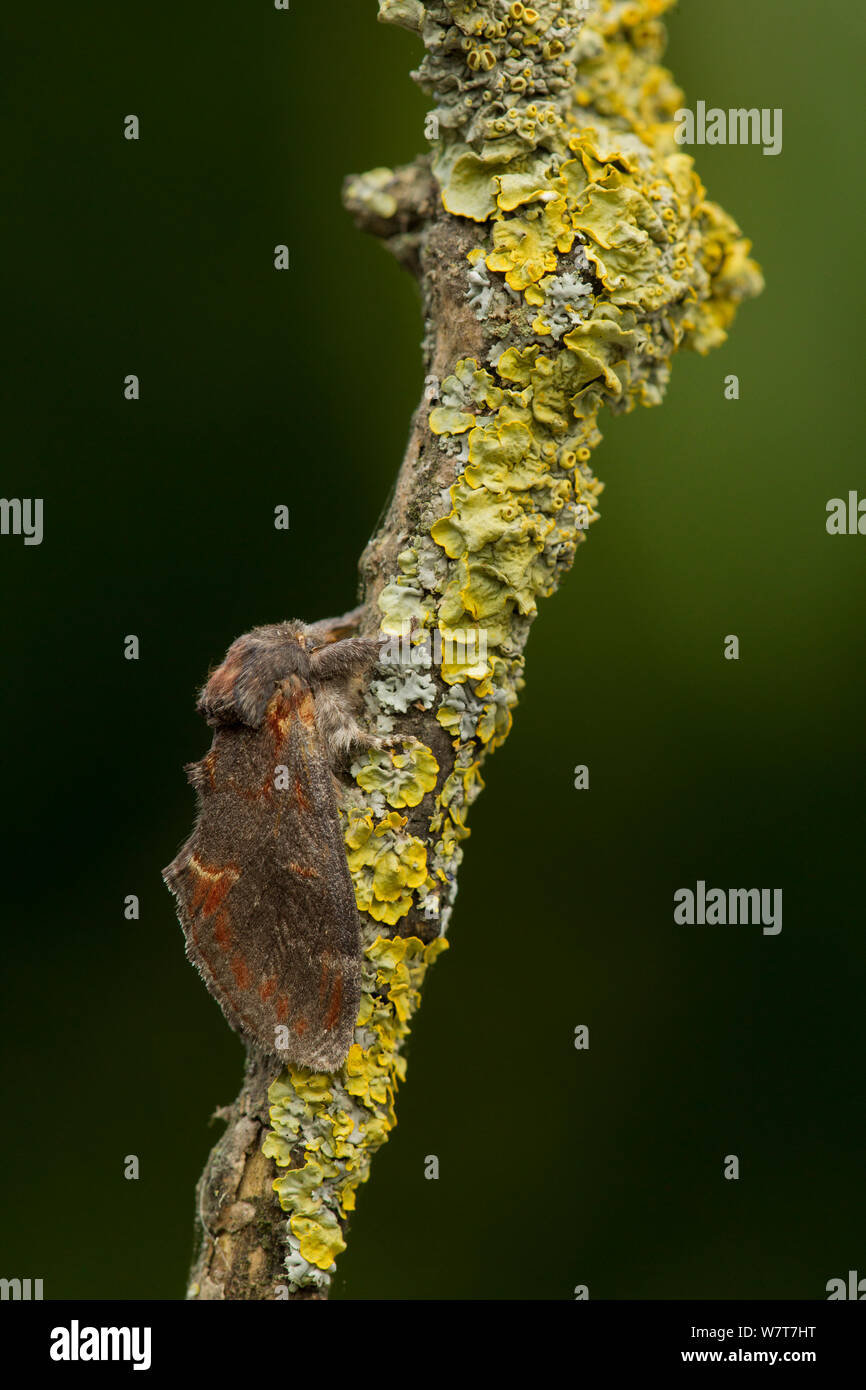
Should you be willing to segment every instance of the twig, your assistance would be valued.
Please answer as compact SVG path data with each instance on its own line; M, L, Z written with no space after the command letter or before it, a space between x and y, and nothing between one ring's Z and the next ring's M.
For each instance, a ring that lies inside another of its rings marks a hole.
M348 858L361 914L367 978L353 1047L340 1073L325 1077L291 1069L276 1080L261 1059L250 1057L245 1082L199 1186L200 1246L192 1277L192 1298L324 1298L359 1185L368 1178L371 1158L395 1123L395 1092L405 1072L401 1052L426 968L445 945L468 809L481 787L480 764L506 738L522 680L523 651L539 598L553 592L597 514L600 485L589 466L603 406L616 413L661 402L676 348L708 350L722 341L739 302L761 290L761 277L734 222L706 197L689 158L675 143L673 120L683 96L658 61L664 49L663 0L538 0L534 7L497 0L380 0L380 19L418 31L426 48L418 79L435 99L427 124L432 153L401 170L379 170L347 181L344 198L358 225L378 236L419 279L424 303L426 384L387 517L361 559L363 605L351 619L365 635L383 631L419 655L432 645L432 663L386 667L367 695L370 724L419 739L410 751L373 753L346 770L342 810Z

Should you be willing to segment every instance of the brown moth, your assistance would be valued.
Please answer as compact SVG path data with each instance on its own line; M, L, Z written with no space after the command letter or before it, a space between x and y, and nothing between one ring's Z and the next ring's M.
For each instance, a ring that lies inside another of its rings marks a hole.
M363 675L380 659L377 639L335 639L340 619L311 626L295 621L258 628L235 641L200 693L198 708L216 730L209 754L185 769L198 797L199 810L194 833L162 875L176 898L187 951L231 1026L262 1051L317 1071L331 1071L343 1064L351 1044L360 1001L361 968L360 925L337 809L334 771L350 747L390 747L397 739L373 737L359 726L353 713Z

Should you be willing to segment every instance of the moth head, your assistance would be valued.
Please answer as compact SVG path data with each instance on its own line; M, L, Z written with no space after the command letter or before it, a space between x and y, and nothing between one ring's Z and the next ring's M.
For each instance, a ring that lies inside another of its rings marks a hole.
M307 630L301 622L286 622L255 629L232 643L223 662L212 672L199 697L197 708L212 725L242 724L255 729L261 725L268 705L279 683L294 674L308 682L310 675Z

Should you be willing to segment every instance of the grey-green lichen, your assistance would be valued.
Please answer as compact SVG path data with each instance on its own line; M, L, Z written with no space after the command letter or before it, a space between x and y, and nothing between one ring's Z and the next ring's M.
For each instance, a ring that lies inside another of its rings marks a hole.
M683 96L659 61L666 41L661 17L673 0L538 0L534 6L500 0L380 0L380 17L421 33L426 53L416 78L432 95L432 162L445 212L477 229L463 272L463 301L481 327L483 350L455 359L427 393L427 445L438 452L448 485L423 501L419 519L378 595L381 631L406 643L404 663L384 669L367 694L369 714L383 730L398 716L435 710L436 726L451 746L446 766L425 744L367 755L352 766L355 784L342 809L348 860L362 917L367 968L355 1044L340 1075L319 1077L292 1070L270 1088L272 1127L264 1148L282 1170L275 1186L290 1225L289 1277L294 1287L326 1282L343 1243L342 1226L374 1152L394 1125L394 1094L406 1066L401 1051L426 967L444 947L469 807L481 789L480 762L507 737L523 677L523 649L540 598L552 593L596 519L602 487L589 465L603 407L616 414L661 402L678 347L707 351L721 342L740 302L760 291L762 278L734 221L707 197L690 158L675 143L673 118ZM375 171L368 185L388 216L388 171ZM417 660L432 634L444 647L432 663Z

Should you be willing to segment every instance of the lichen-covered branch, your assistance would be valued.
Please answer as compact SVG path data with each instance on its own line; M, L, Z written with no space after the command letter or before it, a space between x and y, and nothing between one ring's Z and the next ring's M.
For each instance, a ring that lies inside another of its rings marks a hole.
M735 222L707 197L690 158L674 143L674 116L683 96L659 61L666 41L661 17L673 0L537 0L535 7L500 0L380 0L380 19L417 31L426 49L416 78L434 100L427 124L431 152L403 170L378 169L347 181L344 200L360 226L378 236L419 279L424 302L426 384L388 515L361 560L362 606L355 616L360 631L392 636L395 650L366 695L371 725L418 739L406 752L373 752L346 769L342 811L348 857L362 919L366 977L353 1048L338 1075L314 1075L291 1069L274 1079L256 1059L200 1186L201 1251L193 1275L192 1297L325 1297L360 1185L368 1179L372 1156L395 1124L395 1095L406 1069L401 1053L427 968L445 947L469 807L481 788L482 760L506 739L523 679L523 650L541 598L553 592L597 517L601 485L590 466L603 408L617 414L662 401L674 352L682 346L705 352L722 342L739 303L761 290L761 277Z

